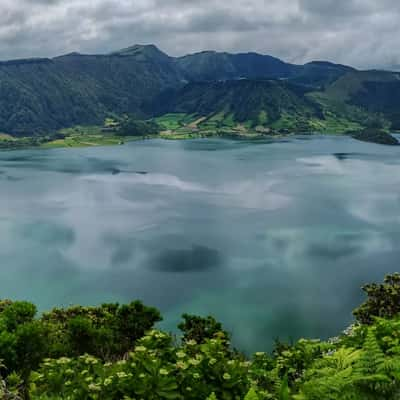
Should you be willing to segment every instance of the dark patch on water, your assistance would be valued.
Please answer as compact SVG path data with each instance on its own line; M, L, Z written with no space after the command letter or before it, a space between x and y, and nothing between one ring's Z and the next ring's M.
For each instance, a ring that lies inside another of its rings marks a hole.
M75 153L73 157L44 157L32 155L33 156L23 155L0 159L0 162L7 163L11 163L13 168L63 173L68 174L81 174L85 173L89 174L100 173L109 173L116 174L120 172L121 161L102 159L94 157L76 157ZM53 155L50 151L48 154Z
M303 164L308 167L321 167L322 164L321 163L305 162Z
M296 135L295 140L302 141L310 141L316 139L312 137L312 135L308 136L297 136Z
M128 240L123 240L114 243L114 247L111 258L112 265L120 265L128 263L132 258L134 254L134 244L131 240L127 239Z
M333 153L333 156L339 160L341 160L340 161L349 159L363 156L363 154L361 153L357 153L353 152L355 153Z
M75 232L71 229L63 225L59 224L55 224L48 222L38 222L34 223L27 224L21 227L21 235L26 238L44 245L60 246L68 246L74 243L75 239Z
M307 250L307 255L311 257L321 258L326 261L327 259L334 261L354 255L361 251L361 247L358 245L349 243L347 244L343 243L339 245L338 243L324 244L326 243L316 243L309 246Z
M6 178L7 180L11 182L16 182L21 181L24 179L20 177L10 176L9 174Z
M222 267L222 259L220 251L203 246L193 246L191 249L167 250L161 252L148 263L148 268L162 272L180 273L197 272L204 272Z

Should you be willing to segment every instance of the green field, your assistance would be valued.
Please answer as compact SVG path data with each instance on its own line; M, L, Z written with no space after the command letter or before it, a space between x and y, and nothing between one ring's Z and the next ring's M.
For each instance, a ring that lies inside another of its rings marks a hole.
M178 140L217 136L222 137L232 137L249 139L262 137L268 135L278 136L290 134L303 133L338 134L357 131L363 128L361 124L348 117L343 113L331 111L334 107L325 107L326 99L318 98L324 111L324 118L320 119L314 116L306 117L296 114L282 113L279 119L269 123L269 117L266 111L261 111L255 120L237 121L232 113L220 112L204 116L192 114L178 113L170 113L153 119L160 126L160 133L156 135L136 136L118 136L118 130L107 130L108 125L100 126L77 126L60 130L52 135L17 138L6 134L0 134L0 149L16 149L30 147L52 148L69 147L75 148L80 147L123 145L126 141L139 140L145 138L159 138L171 140Z
M122 145L126 139L114 136L110 136L94 135L86 134L88 135L78 135L68 136L64 139L58 139L44 143L40 146L46 148L71 147L86 147L95 146L118 145Z
M235 121L232 114L220 112L206 116L198 116L179 113L175 114L170 114L157 118L156 121L163 129L161 136L165 138L180 138L216 135L233 134L241 135L270 134L283 134L304 133L339 134L357 130L363 128L361 124L345 116L341 116L329 111L324 111L324 119L319 119L315 116L307 118L301 115L284 113L279 119L269 124L267 113L264 111L259 114L257 121Z

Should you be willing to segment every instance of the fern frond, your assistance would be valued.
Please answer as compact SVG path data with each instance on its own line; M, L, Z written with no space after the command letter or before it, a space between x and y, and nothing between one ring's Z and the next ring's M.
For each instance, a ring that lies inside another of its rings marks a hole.
M247 394L246 395L244 399L245 400L259 400L259 398L254 388L251 388Z
M289 391L288 378L289 377L285 376L281 383L280 388L278 399L281 400L289 400Z
M378 343L374 333L372 329L369 329L366 337L361 355L357 364L357 370L358 374L362 376L366 376L377 373L381 369L385 362L385 356Z

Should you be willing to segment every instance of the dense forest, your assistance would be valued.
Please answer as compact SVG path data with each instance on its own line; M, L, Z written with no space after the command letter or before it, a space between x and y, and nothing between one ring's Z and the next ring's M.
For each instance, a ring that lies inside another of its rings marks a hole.
M400 392L400 274L386 276L384 283L366 285L363 289L367 296L366 301L354 311L355 323L338 336L327 341L302 339L294 343L277 342L271 354L260 352L248 357L230 345L230 336L214 318L184 315L179 328L182 334L178 337L155 329L155 324L162 319L156 308L148 307L137 301L127 305L105 304L98 307L73 307L66 309L55 309L38 317L36 307L29 302L0 301L0 395L2 399L54 400L59 399L80 400L159 399L260 400L264 399L283 400L334 400L399 399Z

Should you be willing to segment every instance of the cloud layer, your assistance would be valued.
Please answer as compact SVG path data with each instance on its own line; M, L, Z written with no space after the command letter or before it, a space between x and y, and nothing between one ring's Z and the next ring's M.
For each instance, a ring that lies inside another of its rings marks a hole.
M400 33L400 3L396 0L269 0L233 0L226 2L213 0L2 0L0 7L0 59L36 56L53 56L72 51L90 52L94 53L111 51L137 43L153 43L173 56L206 49L234 51L256 51L275 55L288 61L300 63L315 59L325 59L353 65L361 68L380 67L389 68L400 64L400 55L397 49L397 39Z

